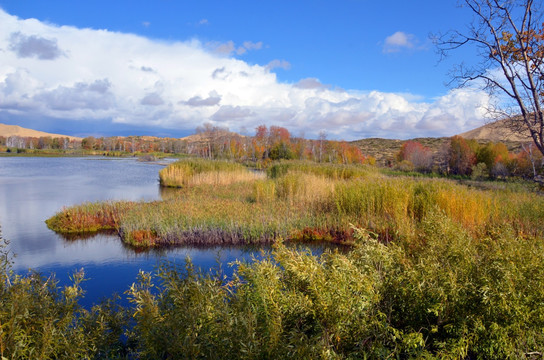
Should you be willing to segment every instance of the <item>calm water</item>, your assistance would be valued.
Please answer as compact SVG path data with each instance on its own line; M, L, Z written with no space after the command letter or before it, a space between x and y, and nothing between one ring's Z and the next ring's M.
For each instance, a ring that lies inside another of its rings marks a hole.
M61 283L65 283L74 271L84 268L88 280L83 285L87 292L83 304L89 305L116 292L121 294L135 281L138 270L153 271L161 260L166 260L182 264L188 255L197 266L206 270L216 266L218 261L228 270L227 264L237 259L249 259L256 249L239 247L215 247L207 249L186 247L165 251L136 252L124 246L117 236L99 235L83 240L68 240L48 229L44 221L64 207L89 201L112 200L141 200L148 201L160 199L160 190L158 182L158 172L164 165L139 162L133 159L83 158L48 158L0 157L0 224L3 237L10 241L10 249L15 255L14 269L21 274L31 268L45 274L54 272Z

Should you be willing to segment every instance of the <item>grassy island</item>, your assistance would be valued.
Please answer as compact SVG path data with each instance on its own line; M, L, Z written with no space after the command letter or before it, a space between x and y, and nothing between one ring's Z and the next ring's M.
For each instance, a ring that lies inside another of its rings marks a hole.
M82 233L110 229L117 230L125 243L136 247L167 246L189 244L240 244L273 242L278 238L289 240L324 240L341 243L353 243L352 225L376 233L383 242L401 239L410 241L418 236L421 223L431 213L439 212L476 237L484 237L499 226L510 226L517 234L525 236L541 236L544 229L544 198L528 192L511 189L480 190L445 179L432 179L388 176L375 167L360 165L339 165L292 161L278 163L269 167L266 172L254 171L236 163L216 160L185 159L176 162L160 171L161 186L178 188L164 195L163 201L89 203L64 209L46 222L50 228L61 233Z

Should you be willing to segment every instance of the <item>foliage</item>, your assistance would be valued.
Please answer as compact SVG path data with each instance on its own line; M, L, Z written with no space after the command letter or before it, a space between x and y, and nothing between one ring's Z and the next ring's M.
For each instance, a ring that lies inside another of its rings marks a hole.
M127 239L137 240L172 244L175 240L209 242L275 241L272 252L250 262L233 264L233 275L227 278L220 269L204 274L187 260L182 269L166 263L154 274L142 273L126 293L132 305L121 308L114 298L87 311L76 303L83 294L83 273L76 273L72 284L60 288L55 280L35 274L13 275L7 261L0 262L3 288L0 294L0 355L7 358L125 358L130 359L219 358L253 359L257 358L334 359L374 358L460 358L483 359L526 358L539 355L544 345L544 314L541 309L544 302L544 264L540 258L544 250L544 199L538 194L510 189L479 190L442 179L418 179L384 176L374 168L286 162L270 167L269 178L219 185L202 184L182 189L161 202L116 204L107 202L104 207L119 210L115 217L118 231ZM353 247L347 251L327 251L319 256L284 243L280 238L350 240ZM91 209L100 213L100 205L92 204L66 210L72 219L80 211L92 218ZM214 168L217 164L202 164L201 169Z
M427 147L416 141L407 141L402 145L400 150L397 156L397 162L409 161L417 171L428 171L432 168L433 160L431 150Z
M470 175L472 168L476 160L474 151L469 146L465 139L459 136L455 136L451 138L450 146L448 153L448 163L450 170L453 174L462 175Z
M458 80L460 87L474 81L497 100L495 108L489 109L493 117L506 119L511 130L521 135L528 136L539 151L544 155L544 113L543 109L544 83L544 24L542 20L544 13L540 2L532 0L514 0L500 1L478 0L464 0L463 2L474 16L472 23L468 26L465 34L457 29L437 38L438 46L443 55L462 47L471 46L475 48L478 62L471 66L460 65L456 68L454 80Z
M544 301L544 292L539 284L544 278L544 268L539 257L544 245L541 238L516 238L508 227L498 228L486 238L476 240L439 211L433 211L422 220L417 242L381 244L373 234L363 229L355 229L357 242L349 253L328 252L319 257L307 252L289 248L279 243L269 257L249 263L238 263L232 278L226 279L219 273L205 275L195 270L189 261L184 270L165 267L158 272L158 294L151 274L140 274L140 281L128 291L133 303L136 323L132 337L141 358L326 358L463 358L486 359L521 358L530 353L537 353L544 344L544 337L541 331L544 321L539 305Z
M25 275L15 275L11 269L8 252L5 244L0 235L2 261L0 265L0 278L2 286L0 293L0 356L5 359L73 359L112 358L123 357L127 349L121 338L128 324L126 310L118 306L113 298L88 310L82 308L78 303L84 293L82 286L84 279L83 271L74 273L71 284L60 287L52 274L46 278L38 273L30 272Z

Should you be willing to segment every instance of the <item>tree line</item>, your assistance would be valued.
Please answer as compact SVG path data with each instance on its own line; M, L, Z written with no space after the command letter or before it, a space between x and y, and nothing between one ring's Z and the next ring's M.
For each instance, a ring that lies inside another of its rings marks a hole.
M159 152L169 154L185 154L212 159L229 159L239 161L265 162L284 159L304 159L319 162L342 163L346 164L365 163L374 164L375 160L371 157L365 156L358 147L343 141L327 140L325 134L321 133L319 139L315 140L306 139L302 137L293 137L285 127L260 125L256 128L254 136L245 136L234 133L225 128L206 123L196 129L196 133L190 137L181 139L144 136L116 137L86 137L81 140L71 140L67 138L57 138L43 137L39 138L18 136L0 137L0 146L8 149L69 150L77 150L130 153L148 153Z

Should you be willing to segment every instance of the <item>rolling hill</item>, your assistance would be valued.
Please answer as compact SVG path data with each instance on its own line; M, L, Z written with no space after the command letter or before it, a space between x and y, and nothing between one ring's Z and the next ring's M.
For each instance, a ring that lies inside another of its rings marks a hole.
M479 141L506 142L526 142L531 141L529 133L521 133L512 131L508 126L507 120L501 120L489 123L475 129L460 134L458 135L466 139L473 139Z
M40 137L63 138L68 138L71 140L82 140L82 138L64 135L56 134L49 133L25 128L15 125L8 125L0 123L0 136L7 137L13 136L28 137L34 137L38 138Z

